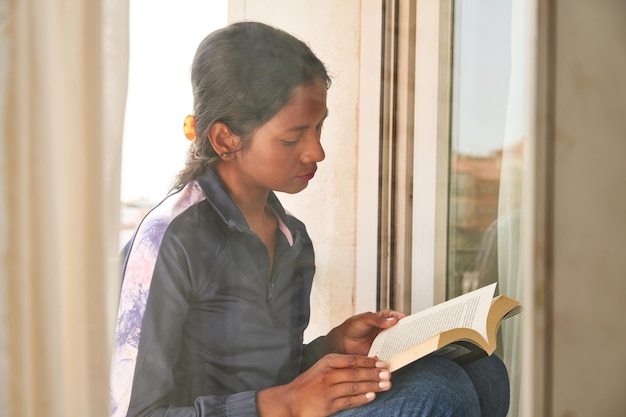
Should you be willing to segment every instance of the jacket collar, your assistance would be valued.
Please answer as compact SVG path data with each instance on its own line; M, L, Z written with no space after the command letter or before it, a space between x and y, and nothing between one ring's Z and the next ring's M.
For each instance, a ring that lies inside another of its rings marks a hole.
M209 168L204 173L197 181L198 184L202 189L209 203L214 209L219 216L229 228L241 231L250 231L249 226L242 212L234 202L228 193L222 180L213 168ZM287 215L282 205L273 191L270 191L268 198L268 203L274 210L284 223L291 229L291 225Z

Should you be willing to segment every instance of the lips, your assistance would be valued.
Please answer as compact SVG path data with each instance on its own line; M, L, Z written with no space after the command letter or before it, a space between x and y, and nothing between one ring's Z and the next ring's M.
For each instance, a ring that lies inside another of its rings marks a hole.
M297 178L298 178L304 181L309 181L314 177L315 173L315 171L312 171L312 172L298 176Z

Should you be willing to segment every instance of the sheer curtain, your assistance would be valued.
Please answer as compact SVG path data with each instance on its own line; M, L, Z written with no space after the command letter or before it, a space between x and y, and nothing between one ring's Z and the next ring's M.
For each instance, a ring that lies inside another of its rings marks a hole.
M521 233L522 213L521 207L524 197L523 171L526 164L525 149L531 131L530 94L532 83L532 71L531 48L535 34L533 30L533 10L531 2L512 1L511 18L511 67L508 96L498 204L497 241L497 256L499 284L501 292L522 301L523 305L527 304L523 298L522 289L523 264L522 259L525 236ZM523 414L520 405L521 375L521 322L525 315L504 322L502 326L503 358L509 371L512 395L509 417L513 417Z
M122 130L127 78L128 0L75 1L53 0L0 0L0 194L0 410L0 417L18 416L95 417L108 415L108 374L113 321L118 285L119 190Z
M534 3L520 0L457 0L454 4L454 44L451 140L450 205L448 293L449 297L498 281L498 292L525 302L522 296L522 252L524 237L519 224L523 222L521 206L524 200L522 176L525 162L524 153L531 126L530 97L533 69L531 56L535 33L533 29ZM511 404L508 417L520 416L519 402L521 385L521 325L524 318L523 314L503 322L500 334L498 353L507 364L511 385Z

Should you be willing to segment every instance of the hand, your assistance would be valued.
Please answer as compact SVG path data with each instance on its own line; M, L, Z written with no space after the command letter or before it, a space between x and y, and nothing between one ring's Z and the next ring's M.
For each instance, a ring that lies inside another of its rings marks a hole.
M383 361L363 356L351 355L330 354L325 356L308 370L300 375L289 384L270 388L257 392L257 407L260 417L317 417L328 416L342 410L359 406L370 402L375 398L376 392L387 391L391 386L391 375Z
M385 309L376 313L368 312L351 317L339 326L330 331L327 337L330 351L347 354L362 355L367 355L372 344L373 340L380 331L393 326L402 318L406 316L406 314L389 309Z

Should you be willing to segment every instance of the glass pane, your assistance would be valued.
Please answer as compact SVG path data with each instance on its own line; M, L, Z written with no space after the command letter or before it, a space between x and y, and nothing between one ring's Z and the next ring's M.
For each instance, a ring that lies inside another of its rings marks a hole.
M512 0L457 0L454 4L454 36L451 135L448 241L447 293L450 298L494 282L498 282L498 291L521 300L520 206L522 199L522 172L525 142L529 129L530 54L529 49L531 44L530 5ZM512 393L510 417L518 414L519 370L519 317L506 321L500 333L498 354L505 360L511 377Z

